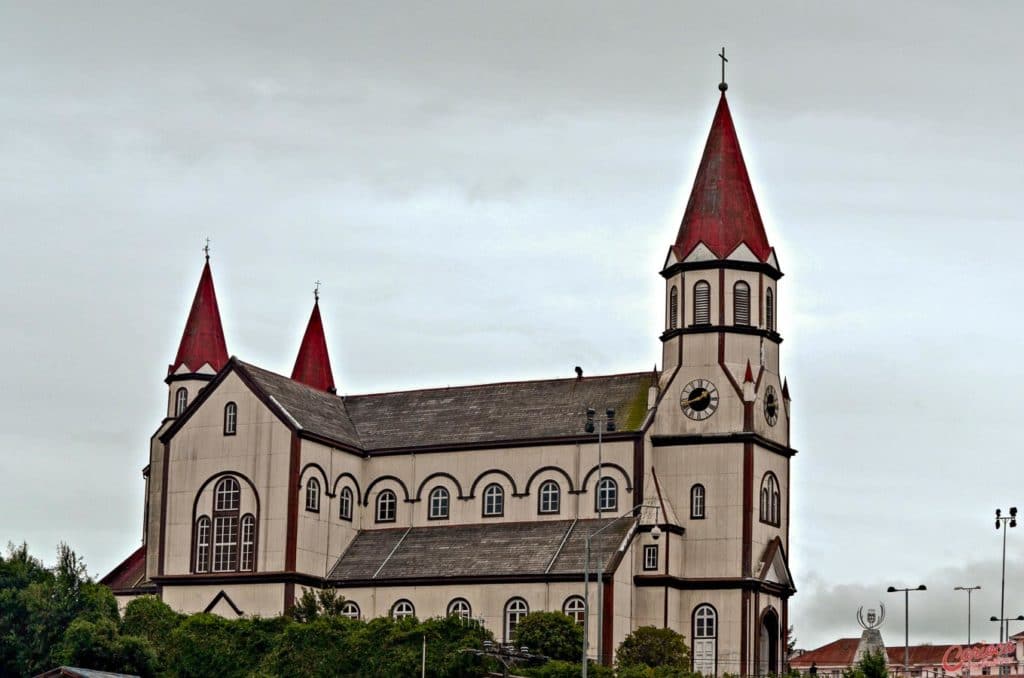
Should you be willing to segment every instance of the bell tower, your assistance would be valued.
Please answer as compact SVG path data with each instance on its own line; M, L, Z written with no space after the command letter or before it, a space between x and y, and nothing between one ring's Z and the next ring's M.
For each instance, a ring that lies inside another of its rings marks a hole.
M209 262L209 244L204 249L205 263L174 362L169 365L165 381L169 387L167 418L176 418L192 402L199 392L227 363L229 359Z
M780 375L779 284L782 274L774 248L769 243L738 141L723 81L711 127L675 241L669 248L661 274L666 283L660 396L651 435L653 479L685 530L682 536L670 535L682 551L682 559L666 572L676 593L666 593L668 616L682 620L685 635L693 641L694 670L707 675L781 673L788 622L788 598L795 590L787 563L789 524L789 464L795 452L789 446L789 390Z

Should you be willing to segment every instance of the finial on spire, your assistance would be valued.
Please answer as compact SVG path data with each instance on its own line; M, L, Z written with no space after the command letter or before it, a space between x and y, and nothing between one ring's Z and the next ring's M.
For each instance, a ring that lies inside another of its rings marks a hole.
M721 60L721 81L719 85L719 90L724 93L727 90L728 86L725 80L725 65L728 60L725 55L724 45L718 55Z
M205 254L205 258L208 263L210 256L210 239L208 236L205 240L205 244L203 250Z
M314 289L314 293L315 301L319 301L319 288L322 283L318 280L316 280L315 283Z

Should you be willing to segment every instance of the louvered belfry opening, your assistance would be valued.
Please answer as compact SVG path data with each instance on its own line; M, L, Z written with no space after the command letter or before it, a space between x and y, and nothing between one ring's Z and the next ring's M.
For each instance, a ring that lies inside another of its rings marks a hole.
M701 280L694 285L694 294L693 298L694 310L694 317L693 324L698 325L705 325L710 324L710 286L708 282Z
M766 329L773 332L775 328L774 307L774 296L772 288L768 288L766 291L765 310L766 324Z
M746 282L740 281L735 284L733 292L734 298L734 325L750 326L750 287Z
M677 287L673 285L670 291L669 316L669 329L676 329L678 326L678 291Z

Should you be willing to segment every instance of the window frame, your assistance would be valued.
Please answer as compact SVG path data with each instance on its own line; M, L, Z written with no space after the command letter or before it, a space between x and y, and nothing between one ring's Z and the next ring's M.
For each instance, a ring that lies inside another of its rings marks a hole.
M700 641L709 641L714 649L713 670L704 675L717 675L718 643L718 616L716 608L709 603L703 602L694 607L691 618L691 635L694 649ZM691 651L691 670L695 672L699 670L697 666L697 652ZM708 618L712 626L712 633L708 634L707 630ZM703 629L699 631L699 617L703 624ZM701 616L700 612L709 613Z
M439 485L433 488L428 495L428 520L448 520L450 516L450 498L451 494L447 488ZM435 498L439 498L443 496L443 505L438 502L438 508L443 508L443 511L439 511L435 513Z
M246 513L242 517L239 523L239 557L238 570L242 572L251 572L256 570L256 527L255 516L251 513Z
M188 406L188 390L184 387L179 387L175 392L174 417L180 417Z
M352 515L352 511L354 503L354 495L350 487L345 486L339 492L339 519L351 522L353 520Z
M562 613L568 616L578 625L584 625L586 614L586 603L583 597L578 595L572 595L563 600ZM578 608L574 607L576 603L580 606ZM569 608L574 605L573 609Z
M655 571L659 569L660 557L659 548L657 544L646 544L643 548L643 556L642 569L645 571Z
M751 322L752 311L751 304L751 288L749 283L744 280L737 280L733 286L733 325L741 327L751 327ZM745 319L741 321L742 301L745 297Z
M487 485L482 494L482 517L490 518L503 517L505 513L505 489L501 484L495 482ZM488 506L493 499L495 506Z
M310 477L307 481L305 489L305 511L315 513L320 513L320 484L318 479L314 477Z
M347 600L343 603L340 615L351 619L358 620L361 616L361 610L358 604L355 601Z
M759 516L760 522L775 527L781 527L781 485L773 471L766 471L762 478L759 493Z
M212 522L209 516L203 514L198 517L195 522L195 542L193 568L193 573L207 573L210 571L212 551Z
M257 571L259 556L259 500L256 496L255 510L249 510L242 514L242 489L238 477L228 473L214 475L207 482L217 480L210 491L205 483L200 492L211 492L208 505L209 511L200 513L193 521L193 542L190 557L190 574L224 574ZM193 516L200 511L198 496L193 509Z
M704 485L700 483L696 483L691 487L690 496L690 519L695 520L702 520L706 518L707 512L707 505L706 501L707 495L706 489Z
M670 289L669 297L668 330L676 330L679 326L679 296L678 287L673 284Z
M223 434L225 436L233 436L237 434L237 405L233 400L225 404L224 411Z
M468 601L462 597L456 597L449 602L446 608L446 616L457 616L464 620L472 620L472 607ZM465 612L456 611L454 608L460 605L465 605Z
M775 332L775 303L773 287L766 287L765 308L766 329L770 332Z
M609 476L604 476L599 479L595 488L595 512L600 513L613 512L617 511L618 503L618 484L616 480ZM611 487L611 499L610 506L606 506L602 499L603 486L607 484Z
M511 643L514 630L523 618L530 612L528 603L521 597L517 596L507 600L503 610L503 620L504 642ZM514 614L516 618L514 623L511 621ZM517 606L515 610L512 609L514 605ZM521 603L521 608L518 607Z
M393 619L399 619L410 616L414 617L416 616L415 607L408 599L403 598L396 601L391 607L389 614ZM408 606L408 611L399 612L398 610L400 606Z
M538 514L547 515L558 515L561 511L561 489L559 483L552 478L541 483L538 492ZM553 487L553 495L551 490Z
M375 523L392 523L397 521L397 495L393 490L385 489L378 493L375 503ZM382 516L381 510L386 498L389 498L390 512L390 517Z
M707 326L712 324L711 319L711 284L706 280L702 279L695 282L693 286L693 302L692 306L693 318L692 326ZM699 306L702 301L704 302L704 313L699 312Z

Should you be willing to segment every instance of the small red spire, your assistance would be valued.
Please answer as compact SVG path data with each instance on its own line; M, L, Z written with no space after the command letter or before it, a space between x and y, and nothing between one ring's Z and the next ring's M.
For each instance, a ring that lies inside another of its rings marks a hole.
M785 400L789 401L791 400L788 387L788 379L785 379L783 384L782 391L782 395Z
M677 258L683 261L701 241L720 259L724 259L741 243L745 243L760 261L767 261L772 251L767 238L751 185L725 95L723 90L674 247Z
M754 381L751 364L748 358L744 380L745 383L753 383Z
M317 299L314 304L313 310L303 337L291 378L316 389L332 393L336 392L321 316Z
M207 257L174 363L169 366L168 374L172 374L183 365L191 372L196 372L207 362L215 371L220 371L229 359L208 258Z

